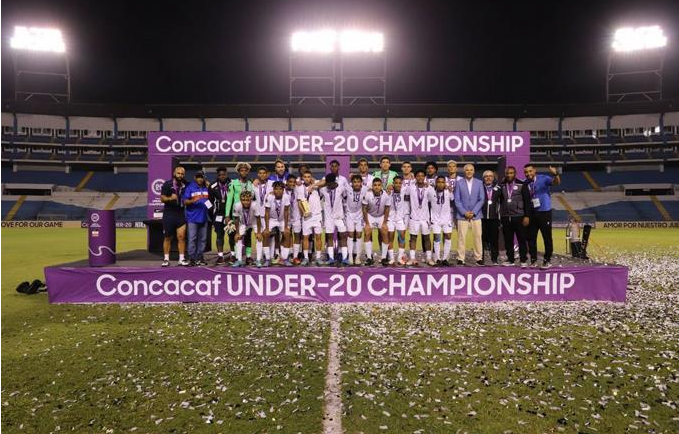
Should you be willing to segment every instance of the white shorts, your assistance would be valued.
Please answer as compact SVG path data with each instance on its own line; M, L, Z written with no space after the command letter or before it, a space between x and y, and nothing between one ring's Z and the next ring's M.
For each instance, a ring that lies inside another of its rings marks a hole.
M355 231L362 232L364 228L363 216L360 214L348 214L346 220L346 225L348 232L353 232Z
M273 219L269 219L269 230L270 232L274 230L274 228L278 228L281 233L285 232L284 231L284 221L277 220Z
M410 219L408 225L408 229L411 236L416 236L420 234L425 235L430 235L430 223L425 220L416 220Z
M322 218L320 214L318 215L312 215L311 217L302 220L302 234L305 236L311 235L312 233L317 234L322 234Z
M301 233L302 229L302 225L301 220L299 220L295 221L289 222L289 226L291 227L293 233L298 234L296 233Z
M403 220L400 220L396 221L388 221L388 232L401 231L405 231L407 226L405 221Z
M435 234L439 234L442 232L446 234L448 234L452 233L453 227L453 223L452 221L446 222L435 222L437 221L431 223L432 231Z
M384 220L384 216L377 217L370 215L368 215L368 223L371 228L374 228L379 229L382 227Z
M344 219L340 218L336 218L334 219L326 217L324 224L325 228L325 234L333 234L336 229L338 233L343 233L347 231L347 228Z

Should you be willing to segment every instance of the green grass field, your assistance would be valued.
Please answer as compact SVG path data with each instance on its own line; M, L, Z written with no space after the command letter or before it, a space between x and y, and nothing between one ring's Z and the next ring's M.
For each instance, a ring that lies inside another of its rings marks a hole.
M632 287L626 304L592 303L525 303L426 305L344 305L337 307L341 314L342 425L345 432L471 433L606 432L679 432L679 281L677 277L679 229L633 231L594 230L590 253L595 259L628 264ZM45 293L27 297L13 290L20 281L42 278L42 267L86 257L86 232L81 229L2 229L2 429L8 432L283 432L321 432L331 306L314 304L130 305L49 305ZM145 247L144 230L118 230L118 252ZM563 251L563 232L555 231L557 252Z

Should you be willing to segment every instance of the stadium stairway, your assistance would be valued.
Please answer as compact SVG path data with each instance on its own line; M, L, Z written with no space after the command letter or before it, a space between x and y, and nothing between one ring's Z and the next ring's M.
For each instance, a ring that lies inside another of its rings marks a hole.
M9 221L13 220L15 216L25 201L26 199L26 195L23 195L19 197L17 201L12 204L7 214L4 218L4 220Z
M672 218L670 214L660 201L658 200L657 196L653 195L649 195L652 202L656 207L662 216L663 220L666 221L672 221Z

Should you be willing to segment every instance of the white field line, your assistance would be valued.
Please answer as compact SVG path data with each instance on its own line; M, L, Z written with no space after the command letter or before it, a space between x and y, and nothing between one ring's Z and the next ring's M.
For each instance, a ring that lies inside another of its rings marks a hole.
M340 326L341 315L337 304L331 304L330 327L330 333L328 351L328 369L326 375L324 394L324 401L323 434L341 434L342 430L341 415L342 415L340 358L339 343L341 335Z

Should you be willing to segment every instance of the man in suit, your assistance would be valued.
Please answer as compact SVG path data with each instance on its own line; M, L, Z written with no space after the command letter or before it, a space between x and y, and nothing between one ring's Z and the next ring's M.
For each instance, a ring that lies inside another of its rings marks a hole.
M458 256L457 265L464 265L466 249L466 235L470 227L474 238L474 255L477 265L483 265L482 256L482 224L481 220L483 207L485 198L483 184L481 180L474 178L475 169L471 163L464 166L464 179L457 186L454 193L456 208L456 212L458 235Z

